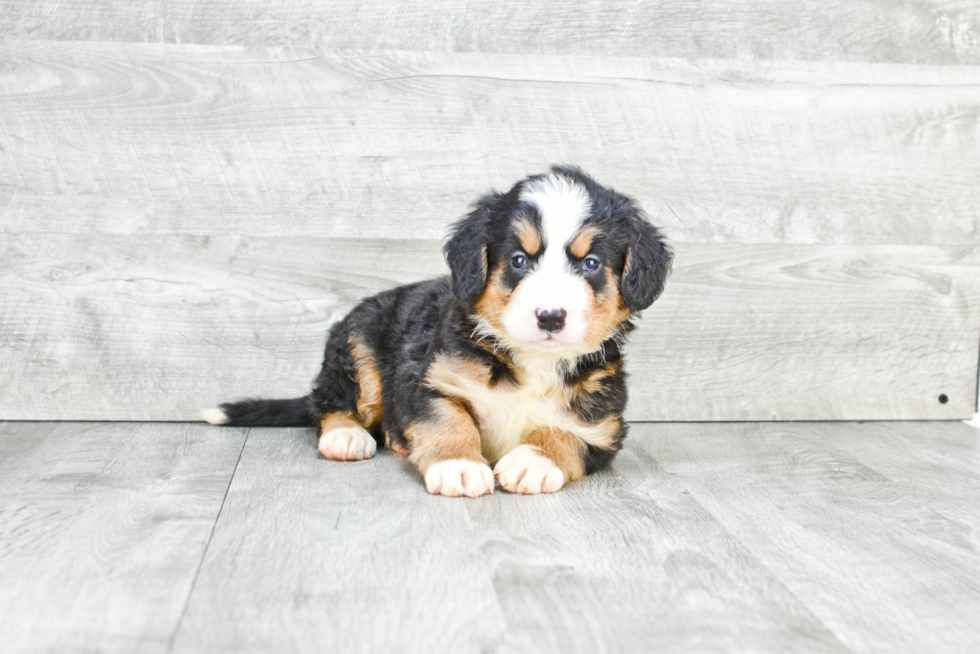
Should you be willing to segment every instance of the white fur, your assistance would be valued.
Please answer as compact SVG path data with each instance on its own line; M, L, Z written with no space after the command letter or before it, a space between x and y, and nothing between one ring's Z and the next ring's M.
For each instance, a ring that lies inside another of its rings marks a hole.
M524 438L536 429L551 427L571 433L588 443L604 447L608 445L608 438L603 425L590 425L580 422L567 406L563 379L553 357L543 354L524 354L518 356L516 362L523 372L522 383L518 385L502 382L491 388L478 381L460 377L453 383L444 380L434 385L438 390L450 396L464 398L475 411L481 434L481 448L483 456L493 463L520 445Z
M539 448L526 444L522 444L515 448L500 460L494 468L494 472L502 487L509 492L527 494L552 493L558 491L564 484L564 473L548 458L541 454Z
M493 472L488 465L467 460L459 459L451 459L437 462L431 465L425 473L424 477L428 493L453 497L466 496L475 498L487 494L492 494L495 485Z
M376 443L373 437L365 430L359 427L344 427L331 430L321 435L319 442L318 449L325 458L337 460L361 460L373 457L376 452Z
M591 200L585 188L561 175L553 174L543 179L531 183L521 192L521 200L535 205L542 219L543 252L541 256L512 295L502 320L503 326L510 337L544 351L558 352L581 345L586 335L588 327L585 315L590 299L588 284L583 278L573 272L565 250L591 211ZM562 309L566 310L565 327L560 331L551 335L538 328L536 311Z
M229 423L229 418L221 408L213 408L203 409L199 411L199 417L209 423L215 425L223 425Z

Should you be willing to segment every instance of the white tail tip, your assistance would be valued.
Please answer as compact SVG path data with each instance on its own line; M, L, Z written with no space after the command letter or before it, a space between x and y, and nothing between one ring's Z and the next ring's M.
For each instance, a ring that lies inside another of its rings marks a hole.
M221 408L209 408L207 409L202 409L199 413L199 417L210 424L217 425L223 425L228 423L229 419L226 413Z

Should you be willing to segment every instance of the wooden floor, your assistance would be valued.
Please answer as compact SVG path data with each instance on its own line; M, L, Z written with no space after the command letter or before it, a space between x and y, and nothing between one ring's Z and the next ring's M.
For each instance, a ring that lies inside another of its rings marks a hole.
M0 423L0 638L5 652L645 652L649 651L856 652L980 652L980 431L959 422L637 424L612 469L569 486L554 496L520 497L502 492L475 500L428 497L418 476L390 452L354 465L324 461L316 455L312 433L301 429L225 429L187 423Z

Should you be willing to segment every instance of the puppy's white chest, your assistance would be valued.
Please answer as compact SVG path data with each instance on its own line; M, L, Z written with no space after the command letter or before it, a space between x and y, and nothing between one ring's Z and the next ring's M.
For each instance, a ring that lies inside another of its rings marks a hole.
M480 432L482 454L492 463L520 444L534 429L553 428L572 433L588 441L592 427L581 424L570 409L570 393L556 365L521 366L520 381L504 380L494 384L490 381L489 369L468 364L464 361L443 357L436 360L429 371L428 380L432 386L446 395L463 401L472 412Z
M550 427L568 430L573 427L573 420L563 394L556 390L549 392L539 388L502 383L482 394L481 398L473 398L472 406L478 418L483 455L492 463L521 443L526 436L536 429Z

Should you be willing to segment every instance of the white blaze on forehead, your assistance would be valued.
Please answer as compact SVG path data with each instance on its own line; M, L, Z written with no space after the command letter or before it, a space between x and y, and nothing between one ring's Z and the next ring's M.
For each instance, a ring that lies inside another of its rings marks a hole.
M565 250L591 212L591 200L585 188L579 184L560 175L553 174L527 184L519 199L535 206L541 219L543 253L514 292L503 320L504 327L511 337L525 343L536 343L550 338L549 349L575 348L581 344L587 331L586 316L589 300L588 283L572 270ZM566 311L565 325L562 330L550 336L538 327L536 311L562 309Z
M591 211L591 200L585 189L577 183L562 176L553 174L527 185L520 195L521 200L532 204L536 207L541 218L541 229L545 247L545 259L564 260L564 251Z

